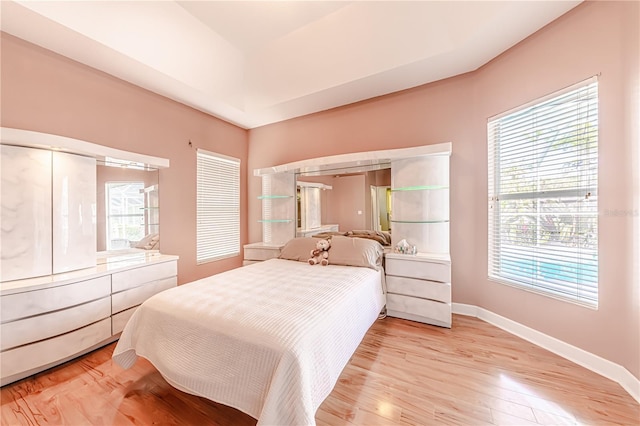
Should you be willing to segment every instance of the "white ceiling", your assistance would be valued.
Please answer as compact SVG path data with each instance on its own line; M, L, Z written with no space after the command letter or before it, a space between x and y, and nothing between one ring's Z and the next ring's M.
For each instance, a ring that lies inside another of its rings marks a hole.
M367 99L471 71L476 69L577 5L582 0L558 1L184 1L1 1L1 30L150 90L246 128L251 128Z

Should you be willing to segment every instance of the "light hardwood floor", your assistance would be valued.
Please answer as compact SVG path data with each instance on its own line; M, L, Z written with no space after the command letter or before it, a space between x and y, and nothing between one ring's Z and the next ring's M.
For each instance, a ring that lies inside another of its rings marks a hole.
M321 406L316 415L318 425L469 425L492 424L519 425L541 424L640 425L640 406L618 384L475 318L454 315L452 330L387 317L375 323L343 372L334 390ZM191 425L254 425L257 421L234 409L178 391L168 385L151 364L141 358L131 370L123 370L110 359L114 343L67 364L1 388L2 425L139 425L162 424Z

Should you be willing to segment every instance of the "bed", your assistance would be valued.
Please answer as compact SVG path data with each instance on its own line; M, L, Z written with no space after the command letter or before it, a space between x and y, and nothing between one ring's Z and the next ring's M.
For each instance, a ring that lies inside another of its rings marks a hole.
M382 247L373 241L334 236L329 254L330 266L309 265L306 261L317 240L312 238L296 238L285 245L280 258L250 265L167 290L152 297L139 307L127 324L113 353L113 359L126 369L133 366L138 356L148 359L171 385L179 389L238 409L257 419L259 425L314 425L317 408L330 393L343 369L384 306L384 274L381 268Z

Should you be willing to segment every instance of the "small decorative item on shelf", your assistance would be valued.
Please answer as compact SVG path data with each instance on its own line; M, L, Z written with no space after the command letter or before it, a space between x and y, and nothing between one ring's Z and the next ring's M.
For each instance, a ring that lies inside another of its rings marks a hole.
M396 244L395 251L396 253L407 254L416 255L417 253L417 247L413 245L411 245L405 240L407 239L402 239L402 240L397 243L399 244Z

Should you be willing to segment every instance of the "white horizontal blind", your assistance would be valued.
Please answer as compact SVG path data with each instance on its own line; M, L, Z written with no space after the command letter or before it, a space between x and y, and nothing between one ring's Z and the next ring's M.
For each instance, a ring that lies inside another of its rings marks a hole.
M489 278L559 298L566 299L588 306L598 307L598 203L597 198L598 148L598 85L594 78L536 103L488 121L489 211L489 247L488 268Z
M197 264L203 263L228 257L240 255L240 160L197 149Z

